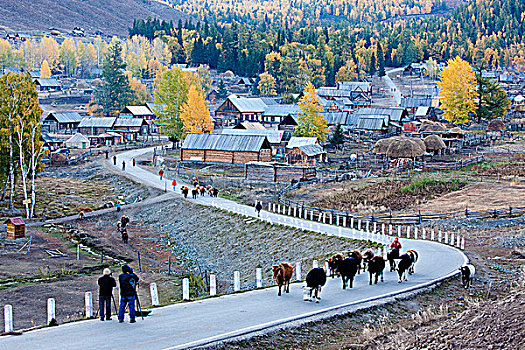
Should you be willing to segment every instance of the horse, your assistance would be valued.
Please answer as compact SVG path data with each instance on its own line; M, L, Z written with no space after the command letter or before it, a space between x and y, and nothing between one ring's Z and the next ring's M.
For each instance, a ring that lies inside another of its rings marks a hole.
M289 293L289 285L291 278L293 274L293 268L291 264L287 262L280 263L282 264L272 266L273 279L277 282L279 288L278 292L278 296L281 296L281 289L284 284L286 293Z
M398 248L394 248L387 252L387 259L389 262L390 268L390 272L395 271L396 267L396 263L394 259L399 259L399 250Z
M315 300L316 298L316 303L319 303L320 297L321 288L325 285L326 281L326 272L323 268L314 268L308 272L305 283L303 300L308 301L312 301L312 292L314 295Z
M383 273L385 266L385 261L382 256L375 256L372 251L368 250L370 251L365 252L363 257L368 263L369 281L369 285L372 285L372 280L375 275L375 279L374 284L377 284L379 276L381 276L381 282L384 282Z
M475 267L471 264L468 264L463 266L459 269L461 272L461 280L462 284L465 289L468 289L472 283L476 271Z
M327 259L326 261L327 261L330 274L331 277L334 278L336 274L335 269L336 271L336 261L338 260L342 260L345 258L344 257L341 253L337 253Z

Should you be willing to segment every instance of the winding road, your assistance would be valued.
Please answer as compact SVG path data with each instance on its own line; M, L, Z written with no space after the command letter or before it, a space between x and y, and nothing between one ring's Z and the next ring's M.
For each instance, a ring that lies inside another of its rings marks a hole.
M86 320L28 332L18 336L0 337L0 349L37 349L41 350L62 348L75 349L183 349L206 345L236 337L250 336L285 325L298 325L305 321L354 310L359 307L381 304L395 296L423 288L455 275L467 259L462 252L452 247L431 241L401 239L404 249L416 249L421 256L415 267L416 273L409 277L408 282L397 284L397 275L393 272L385 272L385 281L372 286L368 286L368 274L357 275L353 289L342 290L340 279L329 279L321 294L322 299L319 304L302 301L302 283L293 283L289 294L278 297L276 287L267 288L172 305L153 309L152 314L143 320L137 318L136 324L119 324L114 316L112 322L101 322L97 320ZM260 219L295 227L301 227L331 235L339 235L352 238L365 238L384 243L390 242L390 237L353 230L285 216L264 211ZM121 172L120 166L114 169L137 181L163 190L172 191L171 182L161 181L158 176L139 167L131 167L132 159L152 150L148 148L125 152L118 155L118 165L125 161L127 165L125 172ZM255 217L254 208L225 199L206 196L191 201ZM173 196L174 200L184 200L177 190ZM303 267L302 276L306 275L308 267Z
M392 80L390 76L391 75L395 74L404 70L404 67L400 67L402 68L397 68L387 71L385 76L383 77L385 82L390 90L392 94L393 104L393 106L399 106L401 103L401 93L399 89Z

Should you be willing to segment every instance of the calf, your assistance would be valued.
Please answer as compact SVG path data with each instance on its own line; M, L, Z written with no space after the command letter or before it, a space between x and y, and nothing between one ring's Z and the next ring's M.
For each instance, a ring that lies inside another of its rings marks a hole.
M392 248L387 254L387 259L389 262L390 268L390 272L395 271L396 267L396 263L394 259L399 259L399 249L397 248Z
M331 257L326 260L328 264L329 271L332 278L336 275L336 261L339 260L343 260L344 258L343 254L337 253Z
M400 261L397 265L398 277L398 283L402 283L402 279L407 280L407 274L414 274L414 263L418 260L418 256L417 252L413 250L409 250L404 254L399 257Z
M383 273L385 266L385 259L381 256L375 256L371 251L367 251L364 255L364 259L368 261L369 283L369 285L372 285L372 280L375 275L375 279L374 284L377 284L379 276L381 276L381 282L384 282Z
M347 282L349 281L349 288L353 288L353 280L357 272L357 259L350 257L343 260L336 261L336 270L341 276L343 284L343 289L346 289Z
M193 199L197 199L198 193L199 192L198 188L196 188L192 190L192 197Z
M289 293L289 285L291 278L293 274L293 269L292 265L287 262L284 262L279 265L272 265L273 278L277 283L279 288L278 292L278 296L281 296L281 289L284 284L286 293Z
M475 275L475 268L472 264L468 264L463 266L459 269L461 272L461 282L465 289L469 288L472 283L473 279Z
M315 300L316 298L316 303L319 303L320 297L321 288L325 285L326 281L326 271L322 268L314 268L309 271L306 277L306 284L304 292L304 301L312 301L312 292L314 295Z
M418 253L414 250L407 250L407 254L410 255L413 263L411 265L408 270L408 272L410 275L414 273L415 273L415 263L417 262L418 258Z

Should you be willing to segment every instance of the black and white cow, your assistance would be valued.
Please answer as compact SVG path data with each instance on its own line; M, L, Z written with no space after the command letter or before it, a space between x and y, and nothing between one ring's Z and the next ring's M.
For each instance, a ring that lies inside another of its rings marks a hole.
M401 283L403 279L407 282L407 274L412 275L415 271L414 266L418 259L418 253L414 250L408 250L407 252L399 257L400 261L397 265L398 277L398 283Z
M325 285L326 281L326 271L322 268L314 268L309 271L306 277L306 285L304 288L304 295L303 299L306 301L312 301L312 292L317 304L318 302L319 304L321 288Z
M475 275L475 268L472 264L469 264L465 265L460 268L461 274L461 280L462 284L465 288L465 289L469 288L472 283L473 279Z

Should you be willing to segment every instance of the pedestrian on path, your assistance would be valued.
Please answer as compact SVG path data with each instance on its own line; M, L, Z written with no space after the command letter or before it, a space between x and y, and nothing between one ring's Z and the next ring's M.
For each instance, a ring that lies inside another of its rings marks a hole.
M260 211L262 210L262 206L261 202L257 201L257 203L255 207L258 217L260 217Z
M163 176L164 172L162 169L159 171L160 180L162 181Z
M117 161L117 157L115 156L113 156L113 162L116 167Z
M107 320L111 320L111 308L112 290L116 285L116 281L111 275L110 269L106 268L103 271L103 276L98 279L99 291L99 313L101 321Z
M82 222L84 215L84 211L81 210L79 213L79 220L81 220Z
M129 308L130 323L135 323L135 309L136 287L138 283L139 278L133 271L131 267L127 265L122 265L122 272L119 276L120 294L120 303L119 307L118 316L119 323L124 323L124 313L127 304Z
M132 165L133 163L133 167L135 167L136 163L135 159L133 157Z
M172 184L174 193L176 190L176 186L177 184L176 179L173 179Z
M105 156L107 160L109 157L109 153L107 149L105 152Z
M124 160L122 163L122 171L125 171L125 165L126 165Z
M116 204L117 213L118 212L120 212L121 208L121 203L119 200Z

